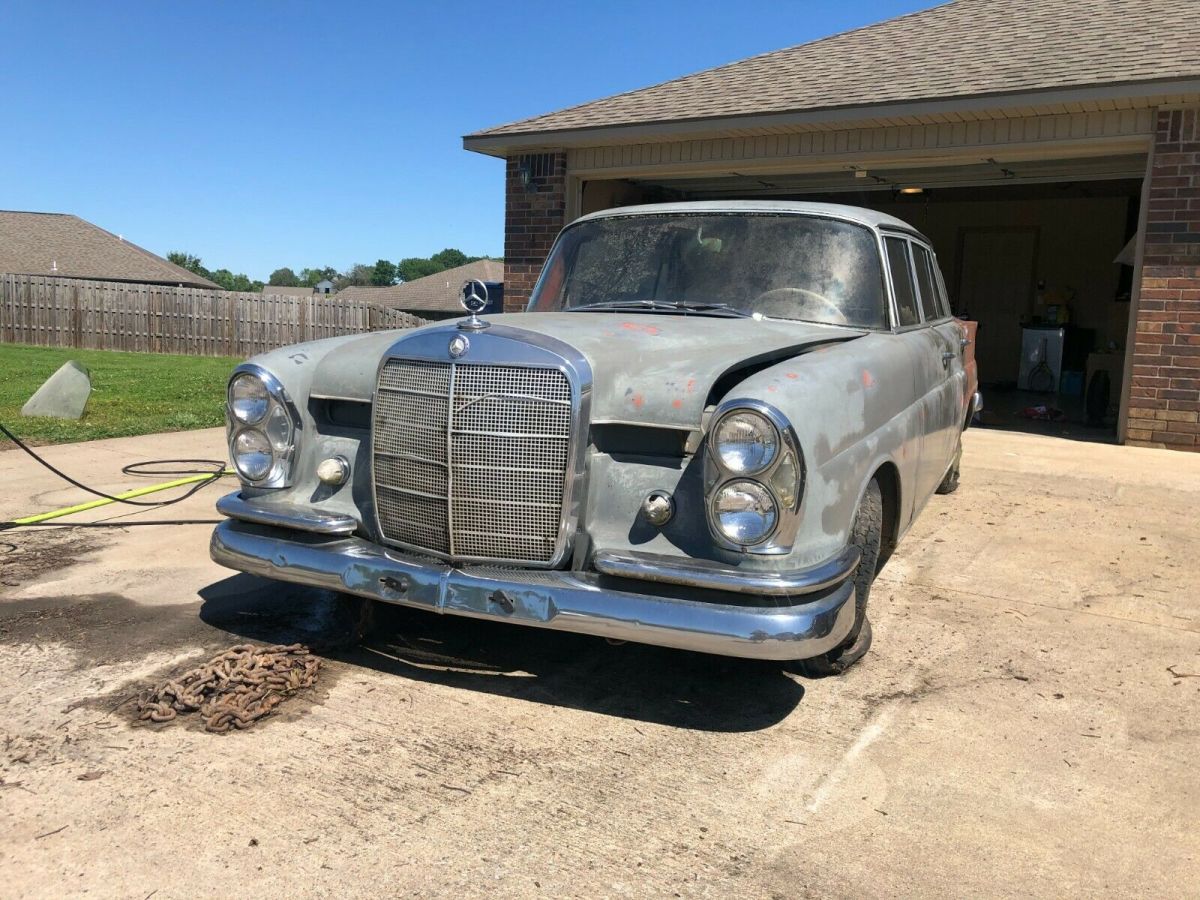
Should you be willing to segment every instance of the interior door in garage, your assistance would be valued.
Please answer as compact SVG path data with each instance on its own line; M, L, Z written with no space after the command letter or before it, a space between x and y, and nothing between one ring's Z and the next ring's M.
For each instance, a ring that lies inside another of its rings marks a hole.
M1037 228L972 228L962 230L960 237L959 307L971 318L979 322L976 351L980 380L985 383L1015 382L1018 374L1022 320L1027 320L1032 310L1038 237Z

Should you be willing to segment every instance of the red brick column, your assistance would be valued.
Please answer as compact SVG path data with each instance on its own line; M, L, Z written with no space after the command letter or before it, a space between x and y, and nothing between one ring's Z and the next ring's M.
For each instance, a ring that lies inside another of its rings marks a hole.
M1142 273L1136 316L1136 328L1126 436L1128 444L1200 451L1200 237L1200 108L1158 112Z
M508 157L506 166L505 257L504 311L521 311L526 304L555 237L565 223L566 207L566 153L558 151Z

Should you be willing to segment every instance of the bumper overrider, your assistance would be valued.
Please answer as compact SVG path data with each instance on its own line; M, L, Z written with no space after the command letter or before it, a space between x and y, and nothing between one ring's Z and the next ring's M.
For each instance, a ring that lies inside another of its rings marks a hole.
M259 576L347 593L414 608L728 656L777 660L812 658L833 649L847 636L854 621L853 577L859 553L851 547L823 565L794 572L751 576L709 562L631 553L596 554L596 572L509 569L486 566L456 566L385 547L348 533L356 523L267 512L234 494L222 499L217 509L231 518L216 527L209 546L213 560L227 567Z

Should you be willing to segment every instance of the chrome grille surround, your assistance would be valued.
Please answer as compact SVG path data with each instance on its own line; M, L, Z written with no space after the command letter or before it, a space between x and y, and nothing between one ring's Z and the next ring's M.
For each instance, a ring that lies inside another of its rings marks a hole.
M419 331L398 341L388 350L378 369L372 415L372 484L378 538L384 543L457 562L486 562L545 568L557 566L566 558L579 517L583 454L591 389L591 370L579 352L558 340L496 323L486 331L472 333L468 353L452 360L448 347L457 330L453 326Z

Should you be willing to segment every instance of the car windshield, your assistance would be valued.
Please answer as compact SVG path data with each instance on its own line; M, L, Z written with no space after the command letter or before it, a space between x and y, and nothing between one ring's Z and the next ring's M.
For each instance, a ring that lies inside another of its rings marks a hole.
M887 327L884 283L877 242L870 229L848 222L797 214L738 214L675 214L618 216L587 221L568 228L557 242L529 305L529 311L590 311L642 309L653 312L711 315L752 315L876 329Z

